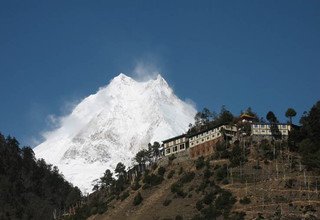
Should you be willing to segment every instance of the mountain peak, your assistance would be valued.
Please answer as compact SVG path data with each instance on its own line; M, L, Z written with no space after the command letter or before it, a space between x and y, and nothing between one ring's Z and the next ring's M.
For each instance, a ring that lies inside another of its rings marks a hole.
M130 79L132 78L128 76L123 73L120 73L119 75L114 78L127 79L129 78Z
M158 74L155 80L156 81L162 85L164 85L168 86L168 84L164 78L163 78L161 74Z
M129 81L134 81L132 78L122 73L121 72L118 76L114 77L112 81L122 81L126 82Z
M95 94L93 94L86 98L77 105L70 115L65 116L59 128L48 133L46 140L34 149L37 158L43 158L48 162L57 166L65 176L67 180L80 187L82 191L91 192L91 182L101 176L106 169L114 170L116 163L121 162L130 167L132 159L137 152L151 143L155 141L160 141L170 137L183 133L187 130L189 123L193 123L194 117L196 111L193 107L179 99L173 92L170 87L160 74L146 81L137 81L126 75L121 73L112 80L108 86L102 88Z

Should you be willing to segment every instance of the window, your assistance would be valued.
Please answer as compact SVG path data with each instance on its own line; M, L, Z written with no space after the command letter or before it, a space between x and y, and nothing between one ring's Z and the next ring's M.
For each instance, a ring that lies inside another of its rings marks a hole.
M177 151L177 147L176 145L173 149L173 152L176 152Z
M180 150L184 149L185 148L184 144L181 144L180 146Z
M254 125L254 128L258 128L258 125Z
M170 152L170 148L166 149L166 154L169 154Z
M204 140L205 139L202 139L202 143Z
M265 126L266 125L261 125L261 128L264 128Z
M207 137L207 140L209 140L209 137Z
M286 125L282 125L282 128L286 128Z

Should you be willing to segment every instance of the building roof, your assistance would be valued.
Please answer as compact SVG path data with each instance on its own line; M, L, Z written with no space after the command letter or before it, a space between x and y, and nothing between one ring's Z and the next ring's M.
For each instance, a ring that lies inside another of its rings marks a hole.
M259 122L255 122L250 125L272 125L270 123L264 122L265 123ZM293 127L300 127L298 126L293 124L287 123L274 123L277 125L289 125Z
M245 113L240 116L241 119L245 118L256 119L256 117L254 116L252 116L248 114Z
M181 138L186 137L186 134L184 134L174 137L172 137L172 138L161 141L164 143L167 143L171 141L176 140Z
M194 137L195 136L211 130L222 126L224 125L228 125L226 124L220 124L213 126L209 126L209 127L198 132L191 134L188 135L189 139L191 137Z

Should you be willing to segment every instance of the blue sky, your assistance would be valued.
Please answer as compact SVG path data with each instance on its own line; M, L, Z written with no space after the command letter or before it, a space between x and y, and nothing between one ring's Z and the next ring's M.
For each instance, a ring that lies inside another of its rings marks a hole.
M299 1L185 1L71 1L0 1L0 92L1 96L0 121L0 131L6 135L10 134L17 137L23 145L32 145L42 131L50 128L49 115L61 116L71 110L69 106L95 91L121 72L130 75L138 62L153 66L162 73L180 98L193 100L199 109L205 106L218 112L222 104L236 114L250 105L260 116L264 116L271 109L284 122L284 112L289 107L295 108L299 116L319 99L320 70L320 0Z

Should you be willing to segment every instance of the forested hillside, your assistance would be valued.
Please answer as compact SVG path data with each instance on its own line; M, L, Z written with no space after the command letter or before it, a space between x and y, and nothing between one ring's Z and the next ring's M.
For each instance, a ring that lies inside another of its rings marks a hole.
M79 189L73 186L65 180L63 176L59 172L58 168L48 164L43 160L36 160L33 151L30 147L26 147L20 148L17 139L10 137L5 138L0 132L0 219L54 219L54 214L58 214L81 199L81 193Z
M94 189L95 192L88 197L85 205L76 210L75 215L71 215L66 219L84 219L88 218L92 220L121 219L238 219L319 219L320 213L319 181L320 155L320 101L301 117L299 126L294 125L287 139L279 138L278 132L272 130L272 139L253 140L245 124L236 124L248 134L231 144L225 140L213 146L215 150L213 154L206 157L200 157L196 160L191 160L187 153L174 156L162 157L134 178L130 178L129 172L120 161L115 170L115 179L111 170L107 170ZM207 120L211 114L206 109L196 115L196 124L188 131L195 132L211 123L223 122L232 124L237 121L231 113L224 109L213 119ZM157 143L148 146L148 150L143 150L138 153L135 158L137 164L144 165L146 161L153 161L158 158L157 149ZM277 118L272 111L269 111L266 118L272 125L278 123ZM295 114L293 109L288 109L286 115L291 122ZM249 111L245 113L252 115L257 115ZM264 123L262 119L258 119Z

